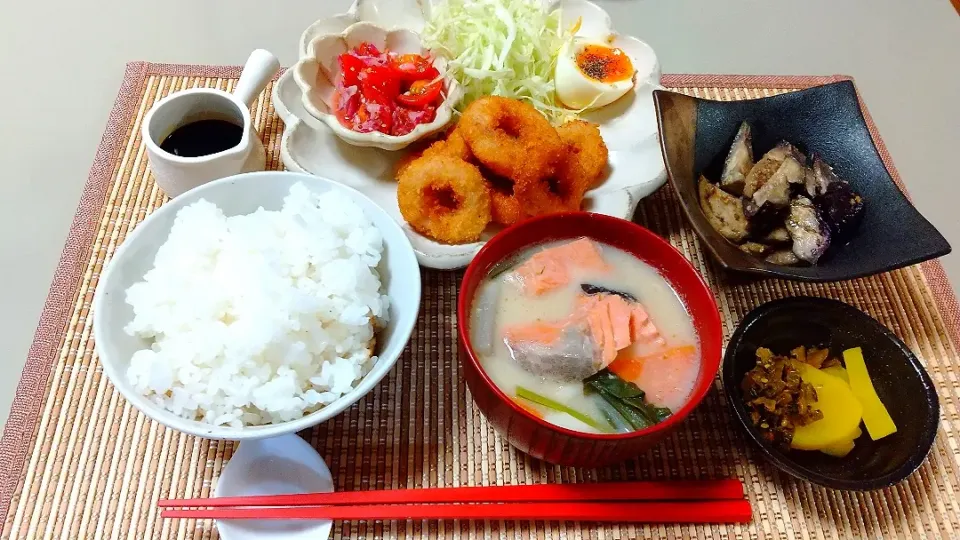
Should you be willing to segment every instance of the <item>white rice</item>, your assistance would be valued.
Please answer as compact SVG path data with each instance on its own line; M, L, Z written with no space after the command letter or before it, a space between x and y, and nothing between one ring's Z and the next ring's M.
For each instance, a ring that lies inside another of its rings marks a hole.
M133 354L127 374L129 382L149 400L177 415L213 424L240 427L293 420L329 404L351 390L377 360L371 353L375 329L387 322L388 306L377 269L383 250L381 234L358 205L341 193L312 194L303 184L293 185L279 212L260 209L249 215L229 217L205 199L180 209L167 241L160 247L151 270L125 293L135 315L125 332L152 342L152 347Z

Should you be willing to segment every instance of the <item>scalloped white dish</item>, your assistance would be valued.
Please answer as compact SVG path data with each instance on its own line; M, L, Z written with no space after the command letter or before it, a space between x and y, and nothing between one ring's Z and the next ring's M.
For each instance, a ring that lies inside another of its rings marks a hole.
M336 90L335 82L341 75L338 59L340 55L363 43L371 43L382 50L388 50L401 54L427 54L419 34L405 28L390 29L365 21L353 24L340 33L320 35L312 38L306 46L305 54L291 70L295 80L302 93L301 101L306 111L326 124L338 137L351 144L364 147L375 147L390 151L400 150L421 139L442 131L453 119L453 106L459 99L459 86L455 79L445 77L446 97L437 108L435 119L431 122L417 125L410 133L399 136L389 135L376 131L365 133L358 132L343 126L331 110ZM442 74L446 75L446 60L440 56L432 63Z
M660 150L652 92L659 87L661 72L655 53L650 46L637 38L616 34L609 16L601 7L586 0L543 0L548 9L562 9L563 20L572 24L578 17L583 20L577 36L606 40L627 53L637 70L635 87L618 101L604 108L580 115L585 119L599 124L601 133L609 151L608 175L601 185L587 193L581 209L631 220L640 200L660 188L666 182L666 173ZM369 197L400 223L410 240L422 266L437 269L454 269L466 266L487 239L500 229L490 226L479 242L457 245L443 244L422 236L406 224L400 213L396 197L395 164L405 153L353 146L343 141L328 127L304 109L302 92L294 80L292 70L287 70L273 88L273 104L286 125L281 143L281 158L287 169L326 177L353 187ZM367 21L385 28L404 28L417 32L422 31L431 0L358 0L347 13L317 21L305 31L300 40L300 57L307 54L309 44L319 35L338 34L359 21Z

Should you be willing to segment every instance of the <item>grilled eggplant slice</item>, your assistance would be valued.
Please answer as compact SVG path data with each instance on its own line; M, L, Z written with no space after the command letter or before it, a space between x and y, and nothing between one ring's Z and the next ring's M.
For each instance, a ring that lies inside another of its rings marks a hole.
M752 134L750 126L747 122L743 122L738 130L725 161L720 186L728 192L737 195L742 195L746 177L754 166L754 158L752 146Z
M788 205L778 206L770 202L766 202L762 206L758 206L750 199L743 199L744 213L748 220L749 226L749 232L752 237L757 238L762 237L775 228L782 227L786 216L789 210Z
M812 202L807 197L799 196L791 202L789 215L785 223L788 231L793 241L793 252L798 258L811 264L815 264L829 247L831 240L831 230L823 220L819 212Z
M754 166L750 171L745 180L743 195L750 198L779 170L781 165L787 156L791 156L800 163L804 158L800 152L787 142L782 142L765 154Z
M772 264L787 266L797 265L800 261L800 258L790 249L783 249L774 252L766 257L765 261Z
M759 208L768 203L780 207L788 206L790 200L792 184L804 184L804 168L798 160L791 155L787 155L784 159L775 173L754 193L752 199Z
M739 243L747 237L748 231L748 224L740 199L724 191L701 176L699 182L698 188L701 207L708 221L715 230L729 240Z
M766 183L773 174L779 169L782 159L778 160L770 157L768 152L768 155L763 156L754 166L746 177L743 191L743 195L748 198L752 198L755 192Z
M774 251L774 247L761 243L748 241L739 246L742 252L757 256L763 256Z
M781 226L775 228L765 235L759 238L758 241L762 243L773 245L783 244L791 242L791 238L786 227L781 224Z
M752 133L751 126L744 121L740 126L725 160L720 184L713 184L701 176L698 187L701 206L709 222L724 237L737 244L742 251L779 265L816 264L832 244L849 237L863 219L864 200L847 182L837 176L831 167L818 156L812 155L810 160L788 142L782 141L753 164Z
M862 218L864 207L863 198L853 190L849 183L838 177L830 166L817 157L814 161L812 169L814 200L824 220L830 227L835 236L839 238L846 237L858 226ZM807 192L812 192L808 181Z
M831 229L836 238L848 238L857 227L863 218L864 204L862 197L854 191L847 182L840 180L829 185L825 193L816 199L816 204L824 220Z
M805 177L805 189L809 197L814 199L822 195L826 192L828 186L840 180L829 165L819 158L819 156L814 156L813 161L813 165L808 171Z

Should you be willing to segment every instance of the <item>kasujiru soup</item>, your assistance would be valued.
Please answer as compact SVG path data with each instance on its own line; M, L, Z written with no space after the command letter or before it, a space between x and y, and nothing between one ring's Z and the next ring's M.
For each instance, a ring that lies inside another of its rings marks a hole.
M493 270L479 287L473 304L470 327L471 342L482 366L494 383L520 407L552 424L574 430L593 433L612 433L636 431L660 422L686 403L693 390L700 368L699 346L691 318L673 288L656 270L625 251L584 238L550 243L529 248L513 259L520 262Z

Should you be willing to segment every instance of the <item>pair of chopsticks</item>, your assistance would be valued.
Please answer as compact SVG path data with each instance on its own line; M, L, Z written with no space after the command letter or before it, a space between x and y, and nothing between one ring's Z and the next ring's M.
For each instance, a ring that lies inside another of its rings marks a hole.
M736 480L654 482L650 481L604 483L408 489L174 500L162 500L158 503L163 509L160 517L173 518L211 519L438 520L535 520L640 523L743 523L751 520L751 506L744 496L742 485Z

